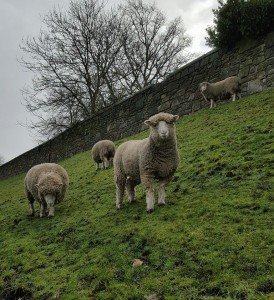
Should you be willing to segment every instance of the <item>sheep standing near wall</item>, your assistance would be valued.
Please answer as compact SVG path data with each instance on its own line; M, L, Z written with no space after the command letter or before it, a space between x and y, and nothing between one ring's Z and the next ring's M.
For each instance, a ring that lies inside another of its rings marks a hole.
M144 123L150 127L150 134L148 138L141 140L134 140L126 142L120 145L117 150L114 159L114 175L116 186L116 207L120 209L125 187L128 195L129 202L133 201L135 197L135 186L142 183L146 191L146 196L147 212L152 212L154 209L154 181L157 180L159 184L158 197L158 204L164 206L166 197L165 188L171 179L179 164L179 157L177 147L176 134L174 122L179 118L179 116L166 113L159 113L149 118Z
M113 165L113 158L115 154L115 146L113 142L109 140L101 140L94 145L91 151L93 160L96 162L96 169L97 171L100 166L101 163L101 169L105 169Z
M32 217L35 213L34 206L34 200L38 201L40 204L40 217L45 217L47 207L49 211L48 216L53 218L54 214L54 204L61 202L64 198L69 182L68 174L64 168L57 164L53 163L43 163L45 164L40 164L33 167L29 170L25 178L24 184L25 188L25 192L30 204L30 209Z
M200 83L199 88L199 90L203 96L205 100L209 101L210 99L210 108L212 108L216 105L216 101L223 99L228 99L232 96L233 101L235 101L237 95L240 99L241 97L241 87L240 80L237 76L233 76L225 79L221 81L213 83L205 82Z

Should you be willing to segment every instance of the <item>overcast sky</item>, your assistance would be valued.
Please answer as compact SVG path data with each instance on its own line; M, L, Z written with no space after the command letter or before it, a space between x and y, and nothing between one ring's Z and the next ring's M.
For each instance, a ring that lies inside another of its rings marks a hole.
M0 0L0 96L0 155L7 161L21 154L37 145L33 135L24 127L20 125L32 120L32 115L26 111L26 109L22 104L23 101L21 93L21 89L31 81L32 74L23 70L22 66L18 63L18 59L22 56L19 46L23 37L32 36L37 36L38 32L42 25L41 21L44 15L54 6L58 6L62 9L68 8L70 0ZM197 53L204 53L210 50L205 44L205 28L212 23L213 18L212 9L217 7L217 0L156 0L155 2L161 10L165 12L170 19L178 16L182 17L188 33L193 39L192 45L190 50ZM109 4L117 3L117 0L108 0ZM143 0L146 2L151 2L148 0Z

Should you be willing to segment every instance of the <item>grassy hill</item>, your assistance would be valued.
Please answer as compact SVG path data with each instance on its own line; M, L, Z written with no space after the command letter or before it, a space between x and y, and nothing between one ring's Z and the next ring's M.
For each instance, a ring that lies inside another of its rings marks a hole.
M180 119L177 125L177 132L181 163L168 189L167 206L156 208L153 214L147 214L145 208L145 194L142 188L138 188L136 204L125 203L121 212L115 209L115 189L112 169L96 172L88 151L60 162L68 171L71 181L69 191L64 202L56 206L56 216L52 219L40 219L37 212L34 218L28 217L28 204L23 192L23 174L0 182L0 298L15 299L21 298L32 299L144 299L144 296L156 293L160 299L274 299L273 262L274 138L274 89L211 109L207 109ZM143 259L146 263L136 269L131 266L135 258ZM135 139L147 137L147 131L130 138ZM129 138L116 142L121 143Z

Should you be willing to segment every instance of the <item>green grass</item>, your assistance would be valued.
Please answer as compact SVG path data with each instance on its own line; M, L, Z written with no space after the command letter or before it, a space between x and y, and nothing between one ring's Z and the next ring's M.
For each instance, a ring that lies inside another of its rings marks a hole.
M270 90L212 109L207 109L180 119L177 124L177 132L181 163L168 189L167 206L156 208L153 214L146 214L144 190L138 186L137 203L125 204L120 212L115 209L115 189L112 169L96 172L88 151L60 162L68 171L71 181L66 200L56 207L56 216L52 219L40 219L37 212L34 218L28 217L28 203L23 192L23 174L0 182L0 298L5 296L44 299L144 299L145 295L156 293L160 299L274 299L273 262L274 140L274 90ZM132 263L135 258L145 259L145 264L137 268L132 268ZM148 136L147 131L130 138L142 138Z

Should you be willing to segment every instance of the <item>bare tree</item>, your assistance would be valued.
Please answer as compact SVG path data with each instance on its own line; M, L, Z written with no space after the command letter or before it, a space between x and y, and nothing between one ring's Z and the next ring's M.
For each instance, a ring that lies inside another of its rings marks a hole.
M189 60L191 56L183 51L189 46L191 41L190 37L186 33L181 18L176 18L168 23L166 17L162 11L158 9L155 3L151 4L147 4L140 0L129 0L126 5L120 7L123 19L122 28L122 39L123 53L125 58L124 63L117 67L117 71L121 76L121 82L129 93L139 90L152 83L156 83L162 80L168 74L184 64Z
M103 12L104 5L95 0L86 0L79 2L71 2L70 9L66 12L55 9L48 14L44 19L47 31L41 31L39 37L26 39L20 47L28 56L28 60L22 59L23 65L29 70L33 71L35 75L31 87L24 88L23 93L27 109L38 117L39 121L29 125L40 133L49 137L53 136L76 123L93 115L97 109L117 100L117 93L113 86L105 80L106 74L114 62L116 54L120 51L121 46L119 40L119 20L113 12Z
M84 0L80 1L71 1L69 9L65 12L55 9L48 13L44 19L45 29L41 31L38 37L24 39L21 48L26 56L21 61L23 66L34 73L32 84L23 90L26 108L37 117L36 121L28 125L41 135L50 138L79 122L92 116L95 112L152 83L160 81L169 73L186 62L189 57L182 52L190 44L190 39L185 33L181 19L177 18L168 23L164 14L153 4L145 4L140 0L131 0L115 9L107 9L103 2L95 0Z

